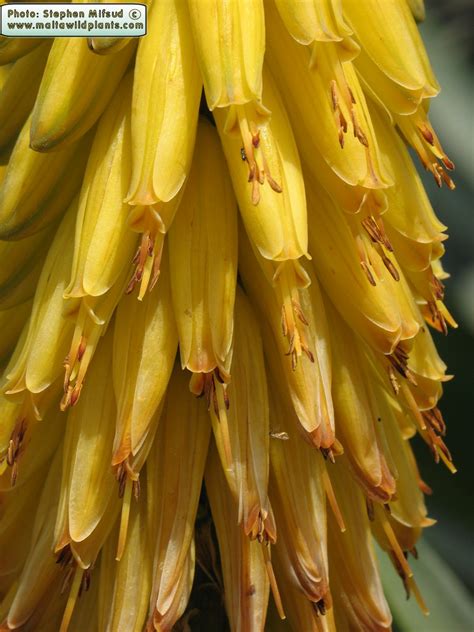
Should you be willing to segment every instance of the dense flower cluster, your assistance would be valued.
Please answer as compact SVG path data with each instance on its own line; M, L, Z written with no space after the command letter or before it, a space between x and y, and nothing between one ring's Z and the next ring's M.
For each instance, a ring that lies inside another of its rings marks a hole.
M141 39L0 39L0 484L0 629L72 631L192 630L196 611L188 605L198 572L213 583L233 631L279 630L278 617L296 631L390 630L391 617L378 572L373 540L389 555L406 588L426 610L408 560L424 527L430 526L423 495L430 491L419 475L409 440L417 433L453 472L454 466L444 441L445 425L437 404L448 376L428 330L456 326L443 301L445 227L437 220L409 154L409 145L441 186L455 187L447 171L453 168L428 120L429 100L439 92L415 22L423 13L422 2L415 0L155 0L149 2L148 35Z

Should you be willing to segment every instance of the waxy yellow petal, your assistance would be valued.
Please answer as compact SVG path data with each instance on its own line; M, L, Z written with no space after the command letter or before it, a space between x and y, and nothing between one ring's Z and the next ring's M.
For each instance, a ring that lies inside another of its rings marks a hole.
M68 526L71 539L78 542L87 538L97 526L106 508L109 496L116 492L116 484L111 465L112 445L116 410L110 376L112 361L112 336L110 332L102 341L95 362L91 365L90 380L77 406L72 408L68 416L64 452L63 487L68 490Z
M275 512L275 517L278 527L278 539L276 547L285 557L293 579L292 584L303 592L306 598L315 605L327 598L329 581L328 574L326 522L326 495L324 486L325 468L322 455L305 441L300 435L296 418L275 393L271 398L271 417L272 433L270 441L271 461L271 481L270 492ZM277 438L282 431L286 433L286 439Z
M247 537L238 523L238 507L234 498L230 495L215 446L213 446L209 455L206 470L206 488L217 533L224 584L225 605L232 629L253 632L262 632L265 628L265 619L269 594L269 586L263 549L266 545Z
M158 205L158 214L160 205L174 198L183 186L191 165L202 86L202 82L195 52L186 4L185 0L172 0L153 4L149 12L148 35L139 42L134 77L132 112L132 159L133 169L127 199L133 205Z
M50 47L49 43L45 43L35 48L13 64L6 80L0 88L0 119L2 123L0 131L0 149L5 149L16 138L29 115L34 103Z
M334 490L347 528L342 534L332 517L329 517L328 533L329 541L329 559L333 592L341 597L335 603L341 605L349 622L349 629L361 629L379 632L390 629L392 618L384 596L370 530L369 521L363 495L351 477L343 457L339 458L335 466L329 469Z
M5 372L4 391L14 393L26 389L33 393L38 393L48 388L60 375L74 325L67 317L64 303L63 294L72 261L71 242L73 236L77 199L68 211L57 232L43 267L35 295L31 315L24 340L20 340L17 350Z
M377 71L392 81L400 89L404 89L412 99L435 96L440 89L431 69L423 43L407 3L396 0L385 0L382 12L377 0L364 0L364 2L354 2L350 0L343 0L343 12L364 52Z
M53 539L55 516L59 500L61 461L61 452L58 450L52 463L40 497L35 517L31 542L26 562L21 574L13 602L10 608L7 621L9 628L14 629L21 626L34 614L37 609L41 612L41 603L51 589L53 582L58 581L61 574L61 567L56 563L56 559L53 553Z
M131 145L130 130L130 105L133 76L129 73L121 83L107 111L102 118L97 130L91 150L80 194L76 225L73 265L69 284L65 291L65 298L76 298L84 296L99 296L105 294L118 279L124 268L129 266L134 254L136 237L129 229L127 221L128 209L124 201L131 172L130 149Z
M87 132L94 124L107 106L125 71L135 50L135 43L132 43L113 56L97 56L89 50L84 38L55 38L48 59L32 114L31 127L31 147L37 151L46 151L63 146L69 145Z
M364 97L350 62L341 63L338 56L333 44L320 44L322 54L315 56L312 63L310 50L297 44L287 32L276 10L269 5L266 14L268 34L266 60L283 96L302 158L311 165L312 153L319 154L340 179L352 186L360 185L372 189L384 188L391 183L390 176L384 171L379 158L375 136L372 132L370 118L367 114ZM351 121L356 135L343 133ZM350 96L351 91L357 106L357 115L354 119L354 105Z
M325 42L342 40L346 36L350 34L351 30L344 19L340 0L316 0L291 2L291 0L275 0L280 15L287 29L295 40L301 44L307 45L317 41Z
M29 147L29 137L30 117L22 128L12 152L4 178L0 186L0 239L21 239L37 232L54 221L59 215L63 214L80 188L90 144L90 138L86 137L78 145L46 155L41 155Z
M254 302L263 321L262 336L265 352L268 359L269 371L283 397L290 398L299 421L311 440L318 447L330 448L334 441L334 415L331 394L331 364L328 327L316 277L310 271L311 285L299 292L298 298L306 323L298 323L299 330L304 336L303 341L305 352L298 357L294 354L288 355L287 342L282 331L282 308L274 291L260 270L254 254L246 237L242 235L239 244L240 273L246 290Z
M177 349L177 335L172 308L168 267L165 264L159 285L141 303L132 296L124 297L118 306L114 330L114 348L113 383L117 404L117 414L112 463L116 465L126 460L128 456L136 455L146 438L155 428L154 416L166 391L173 366Z
M367 495L377 500L388 501L395 492L395 480L387 462L381 435L383 426L378 428L381 413L376 403L372 385L372 374L366 369L367 361L360 343L331 306L327 305L328 315L331 326L331 346L333 354L333 396L335 412L337 436L343 445L347 457L355 476Z
M269 417L267 395L267 388L262 345L258 324L249 302L240 289L236 298L234 349L231 368L231 380L224 399L222 391L226 387L215 381L210 410L215 438L224 471L234 498L238 505L238 519L242 524L244 533L252 538L262 537L271 541L275 540L275 527L268 497L269 455Z
M155 622L155 629L171 629L182 612L177 606L180 601L180 592L184 591L187 599L189 595L190 582L185 580L189 573L193 574L194 568L189 568L188 554L192 545L194 527L210 434L210 424L203 401L197 399L189 393L186 374L176 364L154 443L147 462L147 484L150 543L154 552L153 573L153 587L151 592L149 613Z
M261 99L262 81L262 68L265 46L264 6L262 0L242 0L238 2L221 2L214 0L203 2L199 0L188 0L188 7L197 55L202 74L208 107L211 111L218 107L224 107L234 104L242 104Z
M237 269L237 207L216 132L208 122L201 120L199 124L196 150L192 169L178 213L169 234L171 285L174 309L179 335L181 361L182 367L197 373L209 373L218 367L224 374L228 372L233 330L233 315Z
M307 229L305 189L296 145L286 111L271 74L264 70L264 103L271 111L271 118L263 116L257 121L249 108L246 112L233 108L216 110L214 114L239 206L249 237L264 258L280 261L298 258L307 253Z

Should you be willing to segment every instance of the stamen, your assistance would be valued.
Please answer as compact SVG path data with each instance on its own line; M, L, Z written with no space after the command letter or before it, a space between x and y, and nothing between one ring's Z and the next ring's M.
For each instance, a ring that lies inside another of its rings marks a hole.
M6 460L7 466L11 467L11 474L10 479L12 488L15 486L18 478L19 460L26 447L26 436L29 426L26 416L26 402L16 422L9 441L6 456Z
M282 192L281 185L276 182L271 173L265 151L260 140L260 130L255 121L262 117L258 110L258 106L251 104L233 105L230 109L230 119L235 115L241 137L243 146L240 150L240 154L243 161L247 162L249 171L248 182L252 185L251 200L254 205L258 205L260 197L259 185L263 185L267 181L272 190L278 193ZM261 160L261 166L257 163Z
M229 401L227 391L227 386L229 379L218 367L210 373L204 374L193 374L190 381L190 391L198 397L205 396L208 410L211 410L211 405L214 414L221 427L222 431L223 444L226 461L229 467L233 462L227 412L229 405Z
M91 307L87 304L85 300L82 300L79 310L70 350L64 361L65 374L64 381L64 394L60 404L60 408L63 412L70 406L74 406L79 399L87 371L103 331L102 326L107 321L98 319ZM103 297L98 297L99 301Z
M262 549L264 557L267 572L270 584L272 594L278 614L281 620L285 620L286 618L281 598L276 579L271 561L270 552L268 543L262 543Z
M391 354L387 356L388 359L397 372L410 382L414 386L418 386L414 375L407 365L408 361L408 355L401 345L399 344Z
M330 478L325 468L324 467L323 474L323 482L326 494L334 516L339 527L341 532L345 532L346 529L342 514L339 507Z
M118 541L116 556L117 561L121 560L124 550L126 542L130 514L132 490L133 488L133 480L125 474L126 478L125 487L123 493L123 497L121 517Z
M452 170L456 167L443 150L439 140L431 125L427 116L422 107L420 107L415 114L408 116L395 116L398 127L409 143L417 153L425 169L431 171L438 186L441 187L443 182L452 190L456 189L453 181L444 169Z
M80 589L82 585L83 577L83 570L77 565L74 573L74 577L68 598L65 610L63 616L59 632L67 632L68 627L72 617L73 612L79 593Z
M299 323L308 327L308 322L302 310L299 298L298 289L299 285L296 276L295 268L292 261L283 261L278 267L273 279L282 304L281 313L281 320L282 334L288 339L289 345L287 355L291 357L291 362L293 370L295 370L300 356L304 352L310 361L314 363L314 358L313 354L309 348L304 331Z
M429 616L430 612L426 605L418 586L414 578L412 577L407 578L407 583L408 587L412 590L419 607L422 612L425 616Z
M408 578L413 576L413 573L406 559L394 532L386 516L386 512L376 504L375 508L377 517L379 518L383 530L389 542L393 552L404 573Z
M426 431L426 424L424 419L421 413L414 397L406 383L401 383L401 390L407 404L414 416L421 431Z
M126 294L130 294L138 283L140 283L140 288L138 296L138 300L143 300L147 290L151 291L155 286L159 278L162 255L165 235L159 232L146 231L142 236L141 242L133 261L136 267L134 272L126 289Z

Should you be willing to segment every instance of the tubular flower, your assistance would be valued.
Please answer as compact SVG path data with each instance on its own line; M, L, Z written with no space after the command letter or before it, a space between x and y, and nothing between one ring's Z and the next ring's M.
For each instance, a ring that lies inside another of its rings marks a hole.
M374 551L374 541L387 553L406 590L427 611L408 558L431 519L423 497L431 491L419 473L410 440L418 433L436 459L456 472L445 438L446 425L439 407L447 372L429 331L457 327L444 302L444 226L435 215L406 145L413 147L438 182L455 188L446 171L453 167L428 119L429 102L439 91L415 21L423 18L423 2L414 0L357 0L156 1L148 3L148 35L137 42L134 38L0 39L0 178L0 630L141 632L206 629L254 632L277 628L285 617L294 631L333 632L356 629L384 632L392 625Z

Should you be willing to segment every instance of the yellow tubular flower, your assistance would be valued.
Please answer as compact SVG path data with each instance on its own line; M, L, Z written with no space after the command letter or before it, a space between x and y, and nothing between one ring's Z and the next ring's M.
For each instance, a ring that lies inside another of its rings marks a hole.
M325 466L321 454L301 440L294 415L286 409L281 399L274 395L270 398L272 434L270 439L271 461L271 483L270 492L275 512L275 518L278 525L278 538L276 549L286 558L285 563L293 578L292 582L317 609L324 609L325 605L330 605L327 554L326 519ZM278 438L283 431L285 438ZM283 605L285 608L285 599L283 594Z
M323 42L338 41L351 34L349 26L345 23L340 0L324 0L320 2L313 0L306 2L292 2L288 0L275 0L280 16L289 32L296 41L303 45L307 45L317 41Z
M68 145L82 136L93 126L108 104L135 51L135 44L131 44L113 56L96 56L90 51L82 38L57 38L53 44L43 76L33 111L31 123L30 145L36 151L47 151Z
M169 234L169 247L171 282L174 309L179 335L181 362L183 368L187 368L194 373L208 374L216 369L223 378L228 379L233 328L233 316L237 268L237 208L229 177L224 168L223 157L215 130L207 121L201 119L198 130L196 151L188 183L176 218Z
M140 303L132 296L123 298L117 310L114 329L114 348L113 381L117 405L116 427L112 459L112 465L118 465L127 460L129 456L137 454L149 434L153 435L158 420L154 416L166 391L173 366L177 349L177 335L172 310L169 273L165 264L160 285Z
M438 138L428 119L427 112L421 105L414 114L407 116L394 115L394 119L399 129L409 145L411 145L416 152L424 168L432 173L438 187L442 186L444 181L450 190L455 190L455 185L446 170L453 170L455 166L444 151Z
M70 245L74 229L75 213L77 206L77 200L71 206L59 228L44 264L35 295L31 316L24 339L20 339L19 344L4 375L3 390L7 393L17 393L26 389L32 393L39 393L52 385L61 373L68 343L73 331L74 323L67 317L63 294L72 261Z
M216 0L210 0L204 3L199 0L187 0L195 44L209 109L238 105L260 100L262 87L262 68L265 45L264 9L262 0L244 0L240 2L221 3Z
M334 617L334 607L328 609L324 603L320 602L321 612L316 604L307 599L306 595L294 584L294 576L291 566L283 548L277 545L274 550L272 560L284 600L285 613L292 630L305 630L305 632L344 632L344 628L336 628ZM268 629L274 632L286 632L289 626L277 618L278 617L275 607L273 611L270 603L267 622Z
M26 450L24 448L19 452L17 460L17 471L13 480L8 471L5 471L0 477L0 490L6 490L19 489L40 471L50 461L56 450L63 435L63 418L57 407L57 397L52 406L48 409L41 420L31 426L31 430L25 433L25 438L30 451L28 458L24 458Z
M138 501L133 503L130 513L130 521L129 534L120 565L115 559L117 543L117 529L113 530L109 536L102 551L100 561L100 576L94 580L99 585L97 621L99 626L97 630L128 630L132 632L140 632L145 622L148 605L148 597L151 587L151 573L152 569L149 536L146 526L146 490L142 489ZM78 608L79 613L84 610Z
M133 207L130 211L130 227L143 235L135 272L130 285L130 292L136 283L140 282L139 299L143 296L148 286L151 290L158 280L164 236L173 221L191 165L202 86L202 82L195 54L186 3L175 0L169 2L155 3L150 14L150 34L139 42L134 80L132 111L132 162L133 168L126 200Z
M304 321L299 305L298 289L306 287L309 281L305 272L296 260L307 253L307 222L305 190L298 153L286 112L270 73L264 70L264 101L272 110L272 120L260 123L253 136L252 157L245 143L243 152L238 137L229 125L229 117L224 110L218 110L214 113L245 227L253 246L258 250L261 264L270 283L274 284L280 303L279 307L284 321L284 333L287 337L291 351L295 350L296 357L300 356L304 347L304 336L300 321ZM256 169L260 160L264 166L260 176L254 178L252 160ZM271 186L262 186L266 177ZM279 182L276 188L272 183Z
M403 527L407 527L406 534L416 534L416 538L410 541L403 542L402 538L398 538L404 550L410 550L414 548L417 539L421 533L421 528L429 527L435 522L427 517L427 512L422 491L416 482L419 477L413 453L409 441L403 439L397 426L395 418L390 415L385 415L382 421L387 442L397 472L396 479L396 496L390 501L390 508L392 525L397 522Z
M411 270L425 270L439 251L441 244L446 238L444 232L446 228L436 217L407 149L389 121L375 105L371 105L370 112L385 165L394 175L397 185L384 191L389 205L387 211L383 216L383 221L387 235L392 245L400 265Z
M88 538L98 525L107 507L109 499L116 490L116 484L110 464L116 410L112 389L98 386L109 380L112 361L112 336L110 332L103 340L96 362L92 365L90 377L95 388L87 389L77 406L71 410L68 416L63 455L63 469L60 504L64 508L59 512L56 530L56 551L71 541L80 542ZM92 432L92 428L97 428L98 432ZM68 533L63 533L61 529L66 529Z
M44 391L40 394L32 394L27 391L19 395L5 397L0 393L0 412L2 416L2 423L0 427L0 475L10 478L11 487L15 486L18 476L18 468L19 462L22 458L26 448L34 434L35 423L42 420L52 406L57 404L59 389L58 391L59 381L53 387Z
M41 602L45 599L50 599L51 586L60 580L62 573L61 566L57 564L52 552L55 516L59 500L59 494L61 478L61 452L59 449L56 454L45 480L35 516L31 540L26 562L18 579L14 598L8 612L7 622L9 629L14 629L26 623L37 611L42 612Z
M182 187L189 172L193 151L202 85L193 45L186 3L177 0L155 4L150 9L149 26L150 34L139 42L134 80L132 111L132 154L133 170L127 200L130 204L153 205L168 202L175 197Z
M264 99L266 104L272 111L271 119L260 123L252 135L251 144L251 155L244 141L244 151L241 151L241 140L235 125L239 124L238 119L231 123L231 114L223 110L216 110L214 114L231 175L234 188L247 231L252 241L263 257L277 261L296 259L307 253L307 232L305 191L296 144L291 129L287 115L271 74L265 69L264 74ZM256 169L261 161L263 165L258 176L252 177L253 162ZM270 186L260 186L267 178Z
M327 302L326 307L331 325L331 346L333 354L333 369L334 373L333 388L333 395L336 421L337 435L344 447L346 455L355 476L365 493L375 500L387 502L395 492L395 482L387 460L381 435L382 429L377 425L380 415L371 381L371 375L366 369L367 362L358 342L333 308Z
M319 153L335 173L347 184L354 186L360 185L370 189L384 188L392 182L382 168L378 154L377 145L360 87L349 62L341 64L333 44L319 44L312 61L310 49L299 46L289 35L275 10L269 4L266 13L268 35L266 60L283 94L301 155L311 165L313 152ZM350 120L356 135L343 134ZM345 101L349 101L349 111ZM343 96L347 91L348 99Z
M14 63L5 82L0 88L0 118L2 125L0 132L0 151L5 149L15 139L29 115L34 103L44 67L49 53L50 47L49 43L44 43Z
M390 107L391 91L397 90L401 97L412 104L412 112L422 99L435 96L439 91L439 86L434 76L419 33L407 3L396 0L387 0L384 4L384 9L382 12L376 0L365 0L361 3L350 0L343 0L343 12L361 46L361 53L355 64L362 63L361 74L376 84L379 80L382 89L388 87L387 92L383 92L383 100Z
M29 148L30 117L22 128L10 157L6 173L0 187L0 239L20 239L35 233L52 222L65 211L80 187L90 145L90 137L84 138L78 146L74 146L46 155L41 155Z
M299 421L311 442L318 448L331 449L334 442L334 415L331 394L331 362L329 348L329 338L326 320L318 283L314 274L310 271L311 284L308 289L300 292L301 308L307 323L303 331L307 337L303 344L306 352L296 363L296 352L287 356L287 344L282 334L282 324L277 297L264 277L246 236L241 232L239 243L239 254L240 272L247 291L258 310L263 321L262 334L265 352L268 357L269 372L273 377L283 397L290 398Z
M100 121L92 146L79 199L76 225L74 255L70 282L65 291L65 299L78 298L86 296L103 296L115 284L125 268L129 268L135 249L136 237L129 229L127 223L128 208L123 199L126 193L131 171L130 151L131 147L130 130L130 107L133 76L129 73L120 84L109 108Z
M407 305L405 299L399 301L404 289L397 287L400 282L396 280L397 273L393 270L389 260L379 258L379 253L369 259L366 248L372 248L371 240L363 228L354 236L343 214L332 202L326 192L314 186L308 186L310 229L310 249L316 273L329 297L343 317L352 327L376 349L388 354L392 352L401 339L410 339L417 333L419 326L413 314L413 306Z
M376 0L356 3L349 0L344 0L344 13L354 30L355 35L361 46L361 51L354 63L368 91L389 113L409 143L417 152L424 167L432 172L439 187L443 181L453 190L455 185L445 170L454 170L454 165L445 153L427 117L428 104L424 100L436 96L439 91L439 86L433 74L424 47L407 3L396 0L390 0L385 3L383 12L379 11Z
M257 204L259 200L259 185L266 181L275 192L281 191L280 183L273 177L270 167L274 166L266 160L266 152L274 153L273 142L260 127L269 120L271 112L262 104L262 72L265 43L264 9L262 0L246 0L236 3L222 3L215 0L203 3L198 0L188 0L191 23L209 110L213 111L220 128L240 142L237 146L237 153L247 164L249 181L251 185L253 203Z
M171 630L177 620L182 613L189 597L195 565L189 565L188 554L194 556L192 538L211 429L204 402L197 400L189 392L185 373L176 366L172 378L155 440L148 460L146 473L148 500L149 534L154 556L153 569L153 587L151 592L149 616L156 630ZM185 603L177 610L183 591L185 596ZM191 579L186 580L191 571Z
M360 629L377 632L391 629L392 618L384 596L370 530L369 521L363 495L351 477L344 462L345 457L341 457L334 466L329 469L334 488L347 528L342 534L330 515L328 529L330 576L332 592L335 598L337 619L337 604L341 607L348 620L348 629Z
M234 345L231 369L232 378L227 390L217 380L210 395L210 412L216 443L229 486L238 505L238 521L242 524L243 532L251 538L273 542L276 536L273 516L268 496L269 456L269 420L267 388L262 345L258 324L248 300L240 289L236 298Z
M61 409L65 410L78 401L82 388L85 376L100 338L105 332L112 317L119 301L123 295L131 270L125 267L122 271L121 275L108 292L101 296L95 297L86 296L80 299L68 299L66 305L72 313L74 328L69 350L64 360L64 395L61 402Z
M225 603L231 629L246 632L262 632L265 628L265 618L269 594L269 582L266 569L269 560L266 545L247 538L238 524L238 507L234 499L229 495L216 448L212 444L207 461L205 481L213 518L216 528L223 574Z

